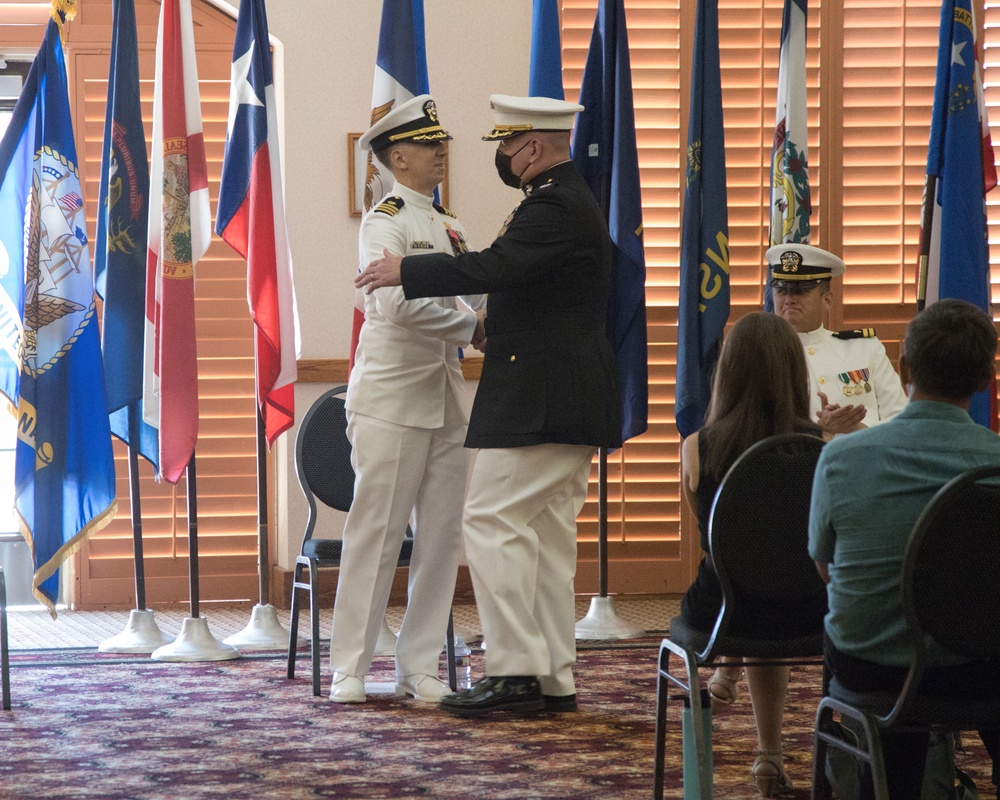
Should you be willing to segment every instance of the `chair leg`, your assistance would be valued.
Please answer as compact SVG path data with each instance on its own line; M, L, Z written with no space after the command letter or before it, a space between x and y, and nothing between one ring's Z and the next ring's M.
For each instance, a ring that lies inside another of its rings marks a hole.
M656 712L654 746L654 800L663 800L665 769L665 751L666 719L669 684L664 675L668 665L670 651L661 646L659 658L656 694Z
M685 665L688 676L689 700L692 717L693 736L697 760L697 766L698 796L703 800L712 800L713 791L712 786L711 740L706 738L704 727L702 723L702 693L700 685L697 662L693 653L687 652L685 656Z
M318 567L316 561L311 560L309 564L310 583L309 587L310 599L311 634L311 652L313 696L321 696L320 683L320 601L318 579Z
M828 749L825 731L833 722L833 713L831 708L820 706L817 712L814 734L813 763L813 771L811 795L811 800L832 800L832 787L826 775L826 765Z
M0 567L0 682L2 682L2 706L4 711L11 710L8 636L5 580L2 569Z
M298 585L301 579L301 565L296 564L293 573L293 580L291 594L290 617L289 627L290 631L287 661L287 678L293 679L295 675L296 660L300 605L300 598Z
M457 673L455 661L455 639L453 617L453 613L450 611L446 634L446 645L445 650L446 654L448 679L449 685L453 693L457 691Z

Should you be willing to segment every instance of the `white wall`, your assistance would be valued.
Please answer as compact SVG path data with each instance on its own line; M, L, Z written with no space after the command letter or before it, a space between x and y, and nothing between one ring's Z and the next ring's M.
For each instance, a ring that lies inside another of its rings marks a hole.
M349 217L347 134L367 129L382 3L370 0L270 0L267 11L271 36L280 41L283 77L285 196L301 330L303 359L348 358L353 308L353 277L356 273L359 218ZM500 6L480 0L425 0L426 43L430 86L445 128L455 137L450 144L449 207L457 213L469 231L472 247L488 246L520 195L499 182L493 166L494 146L479 140L493 125L487 97L492 93L527 94L532 2L523 0ZM272 513L279 530L274 560L286 569L294 563L306 517L305 504L296 482L293 463L294 431L282 436L277 449L277 500ZM298 418L327 385L300 383L295 394ZM343 525L338 515L322 520L337 534Z

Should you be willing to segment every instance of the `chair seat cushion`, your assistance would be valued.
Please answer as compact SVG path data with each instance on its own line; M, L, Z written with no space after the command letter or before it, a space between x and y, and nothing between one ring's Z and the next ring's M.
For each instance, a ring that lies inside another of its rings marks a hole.
M312 559L322 562L330 562L337 563L342 559L343 543L342 539L312 538L303 544L301 556L305 558ZM412 556L413 542L412 537L405 537L401 549L398 566L407 566Z
M745 636L727 634L717 638L712 656L741 656L745 658L808 658L821 656L823 652L823 633L821 629L813 634L793 638L773 639L761 639L757 635ZM693 628L679 615L671 620L669 634L670 641L697 652L703 651L707 646L712 633Z

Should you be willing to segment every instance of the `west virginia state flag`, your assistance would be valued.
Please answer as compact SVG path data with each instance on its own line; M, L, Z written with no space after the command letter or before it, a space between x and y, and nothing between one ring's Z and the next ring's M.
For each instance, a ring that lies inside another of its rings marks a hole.
M810 239L811 198L808 173L808 144L805 52L806 43L807 0L785 0L781 36L775 129L771 157L770 214L769 245L791 242L809 243ZM765 310L773 311L773 300L769 280L765 279Z
M217 233L248 262L248 300L256 331L255 352L257 400L269 445L294 423L294 385L297 375L298 338L291 261L284 216L276 108L264 0L241 0L234 45L230 110L216 226Z
M64 58L57 23L50 20L42 46L32 66L0 148L0 389L16 409L18 419L15 462L15 505L22 533L32 552L34 566L33 593L53 614L58 592L58 566L91 535L106 525L116 512L116 488L95 297L68 96Z

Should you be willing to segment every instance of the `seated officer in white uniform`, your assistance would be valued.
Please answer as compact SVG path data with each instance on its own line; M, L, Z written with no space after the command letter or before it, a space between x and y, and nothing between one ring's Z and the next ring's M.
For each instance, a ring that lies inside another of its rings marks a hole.
M827 434L841 434L883 422L899 413L906 404L906 397L899 378L888 358L884 347L871 328L838 332L827 330L823 325L824 316L832 304L831 279L843 273L846 266L840 258L824 250L807 244L785 243L768 248L766 258L769 266L776 313L790 323L803 342L810 379L811 410Z
M468 464L464 443L468 420L457 398L463 380L457 349L483 340L483 326L473 311L485 303L481 296L465 298L461 307L452 296L406 300L400 288L384 288L365 296L365 315L345 403L355 477L354 500L346 522L331 638L331 659L334 675L330 699L343 704L366 701L364 684L386 608L406 526L413 517L414 545L409 571L408 604L395 647L397 695L410 694L418 701L436 702L451 689L438 678L439 657L444 644L460 556L461 524ZM360 138L361 148L372 151L396 180L386 197L362 219L359 261L363 266L386 251L402 255L437 252L454 256L467 251L464 228L450 212L434 202L433 190L444 179L449 136L439 122L433 99L423 94L392 110Z

